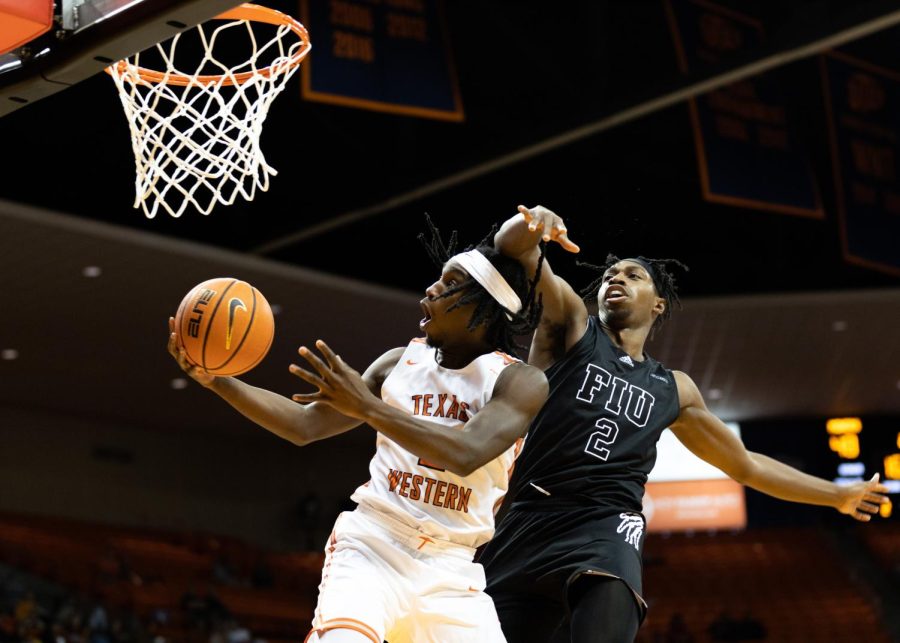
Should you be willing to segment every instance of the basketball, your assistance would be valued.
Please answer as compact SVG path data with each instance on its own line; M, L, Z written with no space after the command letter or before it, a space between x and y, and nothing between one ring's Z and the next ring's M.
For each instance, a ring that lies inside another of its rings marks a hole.
M175 319L175 330L179 346L184 348L187 360L214 376L231 376L243 374L255 367L266 356L274 337L274 317L268 302L259 290L248 283L234 278L215 278L203 282L191 289L179 305Z

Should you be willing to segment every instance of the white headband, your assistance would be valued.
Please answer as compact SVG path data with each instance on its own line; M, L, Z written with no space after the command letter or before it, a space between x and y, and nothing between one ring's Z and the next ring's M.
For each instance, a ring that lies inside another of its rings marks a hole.
M507 310L507 318L513 319L509 312L518 313L522 307L522 303L519 297L500 273L490 262L486 257L475 249L452 256L448 262L455 262L460 266L492 296L501 306Z

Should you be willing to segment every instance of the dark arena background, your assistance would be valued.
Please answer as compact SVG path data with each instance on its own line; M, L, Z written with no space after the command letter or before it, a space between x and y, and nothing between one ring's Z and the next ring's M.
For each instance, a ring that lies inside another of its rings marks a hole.
M693 376L712 411L738 430L747 447L826 479L852 481L881 474L894 502L866 525L830 509L785 503L742 488L661 443L659 460L667 469L651 480L644 506L651 524L643 561L649 612L638 641L900 642L900 197L900 3L877 1L604 0L550 3L524 0L265 0L266 5L299 19L308 29L313 49L272 104L259 141L267 163L277 170L268 190L202 214L190 206L178 217L134 209L135 165L130 131L116 87L103 67L231 8L234 0L0 0L0 148L0 352L0 641L301 641L309 628L327 535L354 488L367 480L375 433L367 427L300 449L255 426L183 375L166 351L167 321L191 286L212 277L239 277L261 289L275 309L275 341L266 359L242 379L288 396L304 388L287 370L299 346L323 338L357 369L418 334L419 300L437 274L416 237L429 214L440 228L474 244L521 205L543 204L564 217L585 261L600 263L608 253L677 258L691 267L679 280L683 306L648 346L655 359ZM577 286L594 276L555 245L548 249L556 271Z

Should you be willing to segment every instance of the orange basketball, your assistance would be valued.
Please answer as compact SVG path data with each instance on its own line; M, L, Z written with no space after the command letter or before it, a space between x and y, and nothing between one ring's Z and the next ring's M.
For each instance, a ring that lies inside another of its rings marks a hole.
M203 282L194 287L182 300L175 317L175 329L179 345L184 348L188 361L211 374L219 376L229 376L242 374L254 368L266 355L274 339L274 317L268 302L258 290L246 282L231 278L215 278Z

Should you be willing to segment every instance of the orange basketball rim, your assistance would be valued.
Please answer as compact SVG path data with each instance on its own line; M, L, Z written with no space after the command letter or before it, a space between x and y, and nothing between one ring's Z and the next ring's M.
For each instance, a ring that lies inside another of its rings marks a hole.
M120 61L114 65L122 75L128 72L135 73L148 83L162 83L178 86L218 84L224 86L243 83L255 76L269 77L274 73L279 73L296 68L306 56L311 48L309 35L305 27L295 18L274 9L255 4L245 3L212 18L214 20L227 20L255 22L287 27L295 34L302 44L292 56L287 65L279 64L276 71L275 65L259 69L227 75L187 75L172 71L162 72L141 67L134 67L126 60Z

